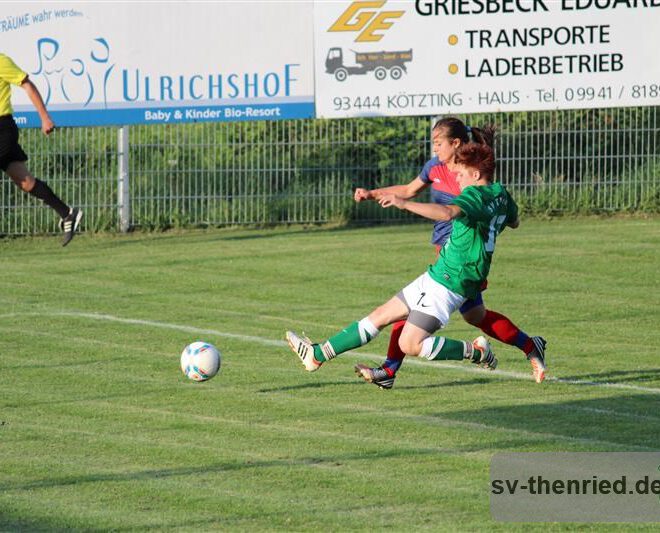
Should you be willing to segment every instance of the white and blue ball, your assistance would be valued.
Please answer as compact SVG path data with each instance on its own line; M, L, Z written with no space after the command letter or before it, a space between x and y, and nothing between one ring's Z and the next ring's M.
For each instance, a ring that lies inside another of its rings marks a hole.
M181 359L180 363L182 372L190 379L197 382L207 381L213 377L219 372L221 364L221 355L217 348L212 344L200 341L196 341L186 346L181 355Z

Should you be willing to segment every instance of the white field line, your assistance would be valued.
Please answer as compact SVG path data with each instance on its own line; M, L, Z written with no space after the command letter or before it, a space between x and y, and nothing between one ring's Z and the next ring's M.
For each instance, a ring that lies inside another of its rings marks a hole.
M634 419L635 420L656 422L660 422L660 417L657 417L649 415L643 415L631 413L616 411L608 409L597 408L581 407L572 407L575 409L587 412L590 412L598 414L604 414L610 416L617 416Z
M474 422L462 421L435 415L423 415L370 406L349 404L340 402L333 405L344 408L348 412L368 412L386 417L392 417L420 423L462 428L481 431L492 432L516 433L529 438L569 442L574 444L595 445L626 450L658 451L652 447L630 444L620 443L585 437L576 437L560 434L527 430ZM122 409L143 414L147 413L160 415L168 417L178 417L183 416L207 422L213 422L232 423L247 427L283 432L289 434L305 434L343 440L349 440L353 438L360 442L366 441L385 442L392 444L397 444L401 442L390 436L384 439L380 439L361 435L348 436L343 432L337 432L307 427L285 425L279 422L275 423L263 423L215 416L182 414L168 410L118 405L106 402L94 401L90 403L100 404L112 409ZM429 446L426 442L422 448L455 455L461 455L459 450ZM306 399L287 396L283 401L288 403L292 401L300 403L308 402ZM484 455L485 451L478 452L470 451L465 454ZM404 441L403 446L413 449L414 445Z
M203 334L278 347L286 347L287 343L282 340L275 340L262 337L239 334L189 326L148 320L124 318L112 315L80 312L44 312L24 313L12 313L0 314L0 318L6 317L30 315L41 316L68 316L103 321L107 321L182 331L190 333ZM425 361L415 358L408 358L405 364L434 367L441 367L467 373L476 373L482 375L494 375L500 377L528 381L532 379L530 374L502 370L486 371L471 365L454 364L446 361L438 362ZM575 379L567 379L550 376L545 380L565 384L636 391L654 394L660 394L660 388L638 386L629 384L605 382L597 382ZM378 354L362 351L358 352L352 351L346 354L355 357L372 359L380 362L383 358L383 354Z
M439 447L424 443L412 442L405 439L397 439L396 435L388 434L382 437L367 436L362 434L351 434L344 431L331 431L298 424L294 425L282 423L281 421L270 423L261 422L215 415L201 415L188 412L163 409L158 409L141 406L122 405L105 401L93 400L85 403L101 406L111 410L122 410L132 413L146 416L157 415L167 419L177 418L221 425L229 424L253 430L258 433L265 431L297 436L304 435L317 438L328 438L338 441L354 441L358 443L367 443L395 445L403 449L413 450L418 449L431 450L449 455L489 458L490 454L487 450L477 451L473 450L465 451L458 448Z
M183 411L179 412L140 407L108 402L82 399L81 403L92 406L104 407L111 411L121 410L129 413L142 415L146 418L157 415L170 419L178 419L195 420L206 424L225 425L232 425L252 430L256 433L263 435L263 430L288 436L305 436L311 438L326 438L338 441L361 443L372 443L376 445L393 445L403 449L415 450L420 449L429 450L447 455L477 457L486 459L492 454L485 450L477 451L473 450L465 451L455 448L442 447L406 441L390 436L380 438L311 428L298 425L287 425L280 422L271 424L261 423L250 420L232 418L220 416L197 415ZM52 426L20 420L12 423L15 427L44 431L49 433L79 435L89 440L94 440L102 442L131 443L159 448L179 449L183 447L203 451L218 451L217 441L207 444L201 443L198 436L194 442L186 441L154 440L153 436L137 434L132 429L119 432L108 431L104 432L57 426ZM249 458L263 460L268 456L259 455L247 450L239 450Z
M421 415L387 409L382 409L362 405L354 407L359 410L380 413L384 416L388 416L392 417L418 421L428 424L439 424L450 427L458 427L490 432L495 431L519 434L529 438L540 438L544 440L549 440L564 441L573 443L590 445L594 444L607 447L614 447L626 450L657 451L657 448L631 444L619 443L597 439L593 439L586 437L574 437L567 435L527 430L476 422L461 421L441 416L431 415Z
M52 316L70 316L138 325L183 331L191 333L204 334L251 342L269 346L286 347L287 343L283 341L269 339L262 337L232 333L211 329L206 329L189 326L147 320L123 318L111 315L90 313L66 312L58 312L54 313L43 313ZM434 362L426 361L415 358L408 358L405 364L414 364L422 366L449 368L462 372L475 373L482 375L487 374L527 381L531 380L531 374L500 370L488 371L472 366L460 365L447 362ZM637 391L655 394L660 394L660 388L646 387L628 384L604 382L594 382L586 380L566 379L549 376L546 380L565 384L580 385ZM352 351L347 353L355 357L374 359L379 361L383 359L383 354L378 354L362 351L358 352Z
M289 435L306 435L310 437L321 437L346 441L355 440L359 442L385 443L412 450L419 449L430 450L448 455L465 456L487 459L490 454L487 450L463 452L459 449L433 446L426 443L419 447L410 442L398 440L391 436L384 438L370 437L362 435L351 435L344 432L337 432L308 427L286 425L279 422L271 424L219 416L197 415L167 410L121 405L104 401L90 400L87 404L100 406L115 410L119 410L146 415L158 415L170 418L178 418L183 417L209 423L231 424L260 431L264 430L277 432ZM426 425L439 425L486 432L502 432L508 435L514 433L530 439L538 439L590 446L596 445L611 449L646 451L657 451L656 448L632 444L626 444L585 437L574 437L567 435L534 431L474 422L462 421L436 415L421 415L400 411L393 411L389 409L342 403L334 404L348 411L367 412L382 416L402 419ZM124 433L119 437L71 428L45 428L59 433L84 435L97 440L112 440L118 442L134 442L155 445L150 437ZM159 442L156 447L176 448L184 445L194 449L207 449L205 445L199 444ZM20 427L44 429L46 426L20 422ZM288 396L281 401L302 403L308 400Z
M624 449L653 450L649 447L619 443L594 439L575 437L559 434L516 429L508 427L464 421L459 421L449 418L437 416L419 415L403 412L393 412L387 409L368 408L361 404L360 409L411 420L418 420L427 423L441 423L449 426L462 427L483 431L494 431L515 432L529 437L563 441L581 444L593 444ZM221 337L254 342L265 345L282 347L286 346L286 342L273 340L255 336L250 336L188 326L137 319L129 319L108 315L89 313L58 312L54 313L40 313L47 316L68 316L108 321L183 331L193 333L215 335ZM499 375L516 379L530 380L528 375L512 372L496 371L491 372ZM486 371L473 368L445 364L442 366L458 370L482 373ZM605 384L574 380L566 380L567 383L598 386L609 385L614 386L619 384ZM383 355L351 352L355 356L377 358L381 359ZM427 361L411 360L410 363L418 364L424 366L436 366L438 365ZM660 389L642 388L642 390L655 393L660 393ZM326 433L316 430L311 430L312 433ZM0 315L0 318L13 315L12 314ZM286 400L291 401L292 397Z

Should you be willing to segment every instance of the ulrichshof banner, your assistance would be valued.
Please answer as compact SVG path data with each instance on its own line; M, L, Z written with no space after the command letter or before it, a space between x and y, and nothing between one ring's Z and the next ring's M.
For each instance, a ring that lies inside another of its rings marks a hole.
M56 123L60 126L308 118L314 115L313 90L313 4L285 2L225 2L207 3L185 2L12 2L3 4L0 22L0 51L13 59L38 87ZM22 126L39 126L39 120L23 91L14 89L15 120Z

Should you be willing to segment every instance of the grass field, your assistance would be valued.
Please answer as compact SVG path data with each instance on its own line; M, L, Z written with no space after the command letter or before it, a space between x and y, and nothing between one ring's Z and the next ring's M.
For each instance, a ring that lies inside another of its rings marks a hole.
M502 234L485 296L490 308L506 313L529 334L541 334L549 340L550 377L541 387L530 380L528 363L515 348L493 343L501 364L496 372L479 371L468 364L408 361L390 392L356 380L351 367L358 361L377 361L386 348L387 333L357 352L346 354L313 374L306 373L282 340L285 329L302 331L319 340L363 316L422 272L432 257L428 224L353 229L225 230L126 236L79 236L64 250L55 237L0 241L1 292L0 349L0 531L9 530L326 530L423 529L457 531L632 530L631 525L517 524L493 522L489 509L489 461L498 451L660 451L659 269L660 265L660 218L525 220L520 229ZM179 373L179 354L186 344L199 338L214 343L224 352L222 374L205 384L190 383ZM446 335L470 340L478 334L455 314Z

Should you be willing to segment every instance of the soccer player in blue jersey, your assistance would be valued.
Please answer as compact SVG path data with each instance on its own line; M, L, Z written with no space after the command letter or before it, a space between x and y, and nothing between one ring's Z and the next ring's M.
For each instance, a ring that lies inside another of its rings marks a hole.
M0 53L0 168L7 173L14 183L24 191L41 200L58 213L60 217L60 228L64 234L61 246L66 246L74 236L82 216L82 211L77 208L72 208L65 204L52 190L47 183L35 178L26 167L27 156L18 142L19 132L12 115L13 111L11 103L11 85L19 86L24 90L38 112L41 122L41 130L47 136L54 131L55 126L46 108L42 98L37 88L28 78L28 74L23 71L5 54Z
M483 335L471 342L459 341L440 336L433 336L434 332L446 326L452 313L460 308L467 300L476 298L488 276L497 237L506 226L516 228L519 224L517 206L503 185L493 182L495 164L492 149L485 144L467 143L457 148L454 161L457 181L461 192L449 205L413 202L390 193L382 195L378 202L384 207L394 206L436 220L453 221L452 230L435 263L424 273L388 301L375 309L368 316L351 324L322 343L315 343L290 331L285 335L293 352L297 354L307 371L316 371L324 363L347 351L368 343L386 326L400 320L406 320L398 344L404 353L432 360L467 360L489 369L497 367L497 360Z
M413 198L425 189L430 188L432 202L439 205L450 205L460 193L455 172L448 167L452 164L456 148L471 142L493 147L494 133L492 128L471 128L455 117L444 117L433 126L433 149L435 156L425 164L419 176L406 185L398 185L370 190L360 188L356 189L354 196L355 201L372 200L380 200L384 195L393 194L405 199ZM460 311L464 319L469 323L479 328L486 334L502 342L519 348L524 352L531 364L534 378L539 384L545 377L545 349L546 341L541 337L530 337L519 328L507 317L502 314L485 308L481 291L474 298L470 298L461 306ZM399 340L405 321L399 321L393 325L386 360L382 366L374 368L361 364L356 365L355 369L357 374L367 381L387 389L392 387L396 376L405 355L399 347ZM435 220L432 242L435 246L438 254L446 242L452 229L452 221ZM486 288L486 281L482 290Z

